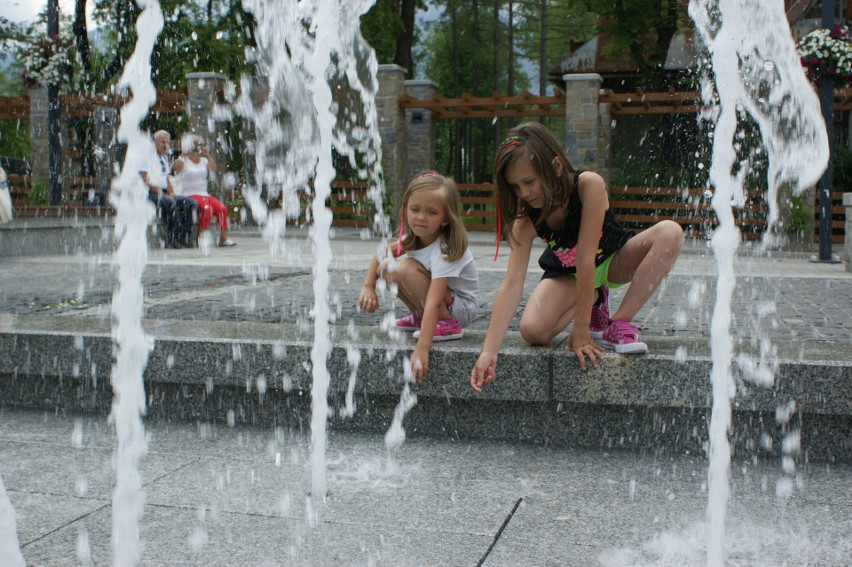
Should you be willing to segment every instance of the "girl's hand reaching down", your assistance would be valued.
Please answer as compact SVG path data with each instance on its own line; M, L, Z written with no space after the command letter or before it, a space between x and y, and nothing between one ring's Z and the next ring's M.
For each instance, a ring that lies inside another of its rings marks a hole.
M429 355L428 348L424 353L417 349L415 349L411 356L409 361L413 375L417 382L421 382L425 380L429 369Z
M497 355L485 352L482 352L471 373L470 383L472 388L477 392L481 393L486 386L494 381L496 377L496 371Z
M578 358L581 369L585 371L587 367L585 358L588 357L594 369L598 367L598 361L603 359L603 351L601 347L594 342L587 331L585 334L572 332L569 336L568 350L573 350Z
M376 311L379 305L375 290L375 289L364 286L358 299L358 305L361 310L367 313L372 313Z

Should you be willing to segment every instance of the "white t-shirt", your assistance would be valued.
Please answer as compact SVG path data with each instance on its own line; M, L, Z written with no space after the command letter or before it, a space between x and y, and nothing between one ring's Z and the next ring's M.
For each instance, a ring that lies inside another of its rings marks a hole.
M208 168L208 159L201 157L197 164L188 159L180 158L184 166L180 175L181 181L181 196L201 195L204 196L210 195L207 190Z
M167 178L170 168L167 155L162 156L155 154L155 157L150 160L150 164L146 162L139 167L139 172L147 174L148 183L160 189L167 189Z
M418 250L409 250L406 255L422 264L426 270L430 271L432 279L448 277L448 286L457 299L462 299L466 305L476 306L478 301L479 287L478 274L473 256L470 250L466 250L461 258L451 263L441 251L442 239L439 238L429 246Z

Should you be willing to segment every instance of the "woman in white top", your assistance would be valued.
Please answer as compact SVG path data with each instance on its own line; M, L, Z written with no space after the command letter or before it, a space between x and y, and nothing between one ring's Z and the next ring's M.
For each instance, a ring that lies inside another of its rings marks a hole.
M218 167L206 147L197 135L185 134L181 139L181 154L173 165L174 172L181 177L180 191L182 195L194 199L198 205L198 221L199 233L208 230L213 215L216 215L220 229L220 235L218 246L227 247L236 245L233 241L227 238L228 222L228 216L227 207L207 192L208 173L217 171Z

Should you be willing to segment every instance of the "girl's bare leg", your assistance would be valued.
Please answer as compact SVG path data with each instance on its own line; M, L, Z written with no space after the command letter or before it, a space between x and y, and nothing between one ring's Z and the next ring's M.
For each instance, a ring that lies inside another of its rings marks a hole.
M612 319L621 318L631 320L658 288L663 279L667 276L679 255L684 240L683 229L673 221L661 221L652 227L634 236L613 256L608 275L609 282L620 284L631 283L617 311L612 315Z
M525 341L534 346L546 345L558 334L564 330L573 320L575 312L577 288L576 279L573 275L567 275L541 280L530 296L520 322L520 332Z
M424 268L422 264L410 258L401 260L395 272L387 269L388 261L383 262L380 268L380 275L389 285L394 283L397 287L397 296L413 314L422 315L431 280L431 273ZM449 297L446 298L438 318L449 317L450 313L445 305L450 302L452 297L448 292Z

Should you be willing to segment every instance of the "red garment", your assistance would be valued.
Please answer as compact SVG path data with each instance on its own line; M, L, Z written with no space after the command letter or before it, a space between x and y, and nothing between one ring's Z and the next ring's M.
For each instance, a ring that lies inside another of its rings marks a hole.
M200 231L207 230L214 214L217 217L220 230L228 230L228 214L227 207L212 196L204 195L189 195L193 199L198 203L198 226Z

